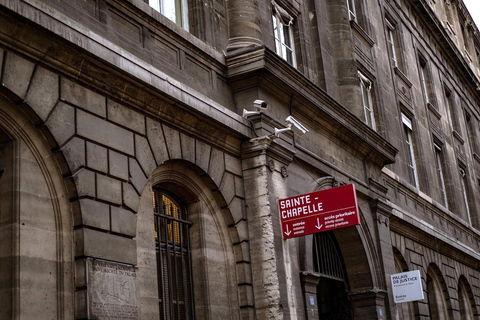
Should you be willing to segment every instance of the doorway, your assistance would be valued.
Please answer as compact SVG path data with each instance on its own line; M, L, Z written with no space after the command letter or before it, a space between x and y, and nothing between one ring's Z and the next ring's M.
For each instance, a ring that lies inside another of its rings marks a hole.
M314 270L320 277L317 287L317 292L318 314L320 320L353 320L353 310L348 295L348 281L345 270L344 263L333 233L329 232L319 233L314 235L313 243L314 265Z

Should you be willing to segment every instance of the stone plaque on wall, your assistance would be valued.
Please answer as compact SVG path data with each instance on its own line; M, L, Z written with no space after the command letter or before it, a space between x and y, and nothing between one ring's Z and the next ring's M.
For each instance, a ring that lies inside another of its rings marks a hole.
M106 261L96 260L88 260L88 281L89 303L90 318L103 320L112 319L122 319L127 320L134 319L138 319L138 305L136 293L136 276L135 269L131 266Z

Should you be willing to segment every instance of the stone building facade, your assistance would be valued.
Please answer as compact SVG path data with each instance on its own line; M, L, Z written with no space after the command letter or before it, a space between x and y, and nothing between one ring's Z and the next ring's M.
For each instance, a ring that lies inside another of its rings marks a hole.
M335 319L480 319L480 34L461 0L321 0L307 1L208 0L204 2L189 0L0 0L0 306L0 319ZM277 200L354 182L361 216L361 225L287 240L283 240ZM419 269L426 299L402 304L394 304L390 274ZM285 128L287 116L292 116L310 130L305 136L289 131L274 139L275 128ZM243 109L254 111L254 100L268 101L268 110L243 118Z

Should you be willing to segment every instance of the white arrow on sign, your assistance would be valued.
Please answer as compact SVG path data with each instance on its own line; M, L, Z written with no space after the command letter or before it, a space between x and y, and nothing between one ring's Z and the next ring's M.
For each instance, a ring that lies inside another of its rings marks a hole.
M317 218L317 225L315 226L319 231L322 227L324 225L319 223L319 218Z
M287 232L283 232L287 235L285 236L289 236L291 233L292 232L288 230L288 223L286 226Z

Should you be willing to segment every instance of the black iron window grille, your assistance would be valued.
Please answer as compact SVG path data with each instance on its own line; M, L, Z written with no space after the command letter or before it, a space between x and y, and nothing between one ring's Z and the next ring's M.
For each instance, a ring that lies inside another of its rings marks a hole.
M155 232L158 286L159 297L160 319L176 320L187 319L194 319L194 308L191 259L189 236L189 227L192 223L188 221L186 210L171 196L166 193L161 189L153 189L153 202L155 226Z

